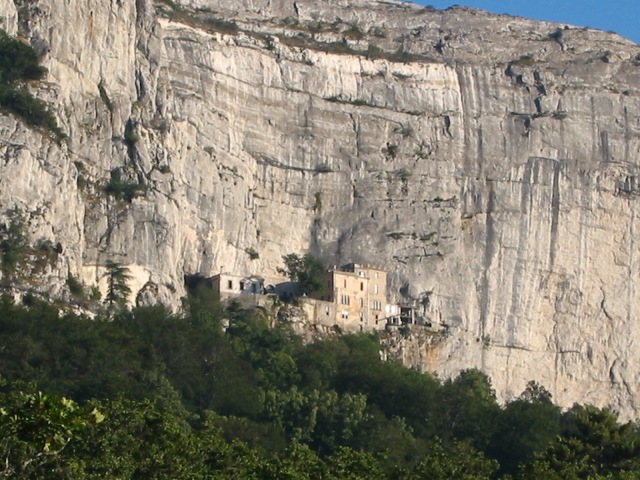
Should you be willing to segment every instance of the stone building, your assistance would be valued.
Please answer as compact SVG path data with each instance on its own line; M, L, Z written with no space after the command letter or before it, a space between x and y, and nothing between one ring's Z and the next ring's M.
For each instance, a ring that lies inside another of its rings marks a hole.
M207 279L207 283L214 291L218 293L222 301L232 298L236 298L242 295L261 295L265 293L265 283L262 277L254 275L242 276L226 273L221 273Z
M377 268L351 263L340 267L329 270L323 278L324 290L313 295L321 300L334 304L336 308L331 311L335 316L333 322L346 330L357 330L364 331L382 328L386 325L388 318L399 315L399 307L388 304L387 295L387 272Z
M299 297L299 303L308 318L313 324L329 327L337 326L347 332L371 331L385 328L386 325L400 325L409 321L401 315L401 307L388 303L387 292L387 271L354 263L350 264L328 270L322 278L324 289L314 293L308 297ZM227 273L220 273L205 280L206 284L218 294L221 301L233 299L246 306L268 305L276 297L287 299L299 295L299 284L281 279L271 279L265 282L265 278L255 275L243 276Z

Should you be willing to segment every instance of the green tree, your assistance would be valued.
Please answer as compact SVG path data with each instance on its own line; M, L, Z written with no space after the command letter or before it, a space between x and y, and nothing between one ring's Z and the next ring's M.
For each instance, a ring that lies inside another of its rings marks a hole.
M51 471L59 470L63 464L64 470L71 471L78 470L72 455L68 455L70 446L93 424L100 423L104 417L97 408L90 410L80 408L77 404L68 398L50 395L39 392L26 392L14 385L10 385L9 391L0 395L0 475L4 478L22 479L37 478L52 478Z
M634 423L619 424L617 414L609 409L601 409L591 406L576 406L564 416L565 425L563 433L530 465L524 468L520 478L528 480L541 478L558 479L602 479L606 478L619 479L633 476L640 478L640 428Z
M295 254L290 254L283 256L284 268L277 268L278 272L285 275L293 281L298 283L300 287L300 291L304 294L319 293L323 293L324 289L324 285L322 278L326 271L326 268L321 260L308 253L302 256Z
M201 454L197 438L181 411L162 408L156 402L149 400L138 402L116 399L97 405L105 420L92 429L87 431L82 440L74 446L73 453L83 465L85 479L121 478L126 479L181 479L200 478L202 465Z
M8 285L18 276L22 266L27 259L29 247L29 240L24 215L19 209L15 208L7 212L8 220L8 224L0 225L0 252L1 266L3 278L3 285Z
M329 388L333 383L341 361L348 356L349 350L343 339L339 337L311 343L296 351L296 361L301 377L301 382L305 387L313 389L324 389Z
M107 292L105 299L106 303L110 306L122 306L126 305L127 297L132 293L128 283L131 278L128 268L121 265L121 264L108 260L105 265L107 270L105 275L108 283Z
M487 452L488 455L498 460L501 466L500 473L517 474L519 464L530 464L536 454L543 452L560 433L561 409L552 403L551 394L543 387L534 382L530 382L518 399L508 403L498 417L496 423L496 429Z
M367 452L362 452L346 447L339 447L332 455L327 458L326 462L330 472L328 479L333 480L365 480L381 478L385 477L378 460L375 456Z
M466 442L457 442L450 446L445 446L439 439L429 450L423 459L410 471L399 476L403 480L420 480L424 479L435 480L490 480L498 467L498 463L494 460L486 459L482 453L476 450Z
M440 401L436 396L440 387L439 381L430 375L406 368L399 364L380 360L380 350L379 337L372 335L352 335L342 337L341 341L348 345L349 353L340 362L335 376L334 385L339 392L361 393L366 395L369 405L375 405L386 417L391 418L399 415L403 417L410 428L419 437L428 438L435 435L439 419L434 413L434 405ZM448 428L442 425L442 429Z
M58 141L65 137L52 113L47 108L46 103L32 95L26 86L26 82L42 79L46 73L46 69L39 65L39 59L34 49L21 41L6 34L4 30L0 29L0 107L15 114L30 126L43 127L52 132Z
M259 475L260 471L264 466L266 460L259 454L257 449L253 449L243 442L236 440L229 441L225 439L224 433L219 426L219 418L211 412L205 411L196 430L199 442L204 475L200 479L205 480L262 480L263 476Z
M265 398L264 417L278 426L286 433L288 438L310 445L316 451L322 454L328 454L353 437L355 432L366 417L365 411L367 406L365 395L351 394L338 395L335 391L323 391L313 390L309 392L303 392L295 386L286 391L271 390L266 393Z
M379 461L381 466L387 474L412 467L429 451L432 442L424 438L418 438L404 417L398 416L387 418L376 405L368 407L367 417L355 434L354 438L346 442L350 447L375 454Z
M448 432L457 440L467 440L478 450L485 451L489 446L496 427L496 422L501 412L489 379L483 372L473 369L463 371L453 380L446 381L441 388L434 418L436 425L436 431Z
M20 80L39 80L43 78L46 73L46 69L39 65L39 60L33 48L10 36L3 30L0 29L0 83L10 85Z
M296 362L292 356L294 349L300 345L300 339L287 324L270 328L268 318L257 311L244 310L236 302L232 302L225 311L225 316L230 322L227 332L229 342L237 353L250 362L254 369L258 380L263 387L270 388L286 389L299 380Z
M263 463L258 472L260 480L314 480L326 478L327 472L326 466L318 456L308 447L294 440L283 454L277 455Z

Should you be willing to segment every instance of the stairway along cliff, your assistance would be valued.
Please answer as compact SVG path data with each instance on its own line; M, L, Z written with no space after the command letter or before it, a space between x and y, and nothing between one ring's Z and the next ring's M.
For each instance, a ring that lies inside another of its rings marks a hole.
M403 347L405 363L449 377L464 368L477 367L490 375L500 399L519 394L530 379L541 383L566 407L577 401L615 407L627 417L640 416L640 302L640 252L635 237L640 231L640 47L614 34L457 8L441 11L390 0L156 0L86 2L55 0L0 0L0 28L35 47L49 73L28 88L50 106L67 138L59 141L6 112L0 115L0 213L5 224L16 211L24 217L30 237L56 246L56 261L41 270L32 287L53 296L65 295L70 275L89 285L101 283L108 260L126 266L131 274L132 302L179 305L185 274L275 272L286 253L312 251L328 264L373 263L389 272L389 297L419 303L429 321L447 327L448 335L429 348L417 343Z

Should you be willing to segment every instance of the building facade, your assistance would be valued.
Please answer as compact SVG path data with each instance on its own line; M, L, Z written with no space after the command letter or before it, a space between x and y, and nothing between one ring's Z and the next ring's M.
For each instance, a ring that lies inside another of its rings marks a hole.
M330 327L337 326L345 332L359 332L383 329L388 325L401 325L405 323L414 323L413 312L399 306L389 303L387 296L387 272L381 269L354 263L328 270L322 277L323 289L312 294L308 297L300 297L299 302L310 321L315 324ZM278 297L285 300L299 295L299 285L284 279L271 279L267 282L258 275L240 276L225 272L206 279L207 285L218 293L221 301L233 299L246 306L265 306Z
M355 330L366 331L384 327L388 323L386 319L397 314L395 305L389 305L387 298L387 272L378 268L352 263L328 271L323 279L324 285L324 291L318 293L317 297L321 300L333 303L335 307L335 324L351 331Z
M264 278L255 275L247 276L240 276L227 273L221 273L207 279L210 287L220 295L220 300L225 300L229 298L234 298L240 295L256 295L265 293Z

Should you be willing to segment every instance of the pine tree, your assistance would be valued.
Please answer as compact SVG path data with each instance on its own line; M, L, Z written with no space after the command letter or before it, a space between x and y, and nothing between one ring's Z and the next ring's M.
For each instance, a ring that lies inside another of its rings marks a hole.
M106 275L108 279L108 287L105 301L110 306L123 306L126 304L127 298L131 293L131 289L128 285L128 281L132 278L129 273L129 269L116 262L108 260L105 265L107 269Z

